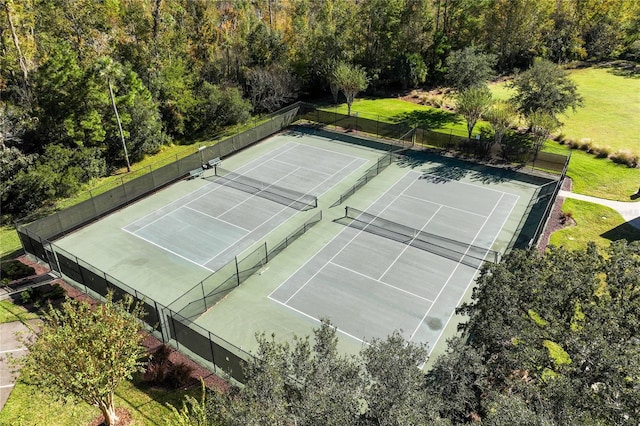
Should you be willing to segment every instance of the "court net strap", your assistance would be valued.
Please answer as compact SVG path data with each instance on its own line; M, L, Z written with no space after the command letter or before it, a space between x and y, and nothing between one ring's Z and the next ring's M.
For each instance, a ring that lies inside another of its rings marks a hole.
M273 184L251 178L247 176L226 170L216 165L214 181L220 184L288 206L298 210L308 210L317 207L317 197L312 195L277 186Z
M345 221L337 220L346 225L405 244L436 254L449 259L478 269L486 261L495 263L499 262L499 253L493 250L473 245L466 244L456 240L418 230L347 206L345 210Z

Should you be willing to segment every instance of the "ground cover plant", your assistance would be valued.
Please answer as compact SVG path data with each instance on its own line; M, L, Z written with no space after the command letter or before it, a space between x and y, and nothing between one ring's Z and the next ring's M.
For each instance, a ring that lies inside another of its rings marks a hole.
M640 241L640 230L627 223L618 212L608 207L575 199L568 198L563 203L562 210L564 217L568 219L566 223L572 222L576 223L551 234L550 244L563 247L569 250L583 249L590 241L600 248L605 248L613 241L624 239L631 241ZM550 220L562 220L552 216Z

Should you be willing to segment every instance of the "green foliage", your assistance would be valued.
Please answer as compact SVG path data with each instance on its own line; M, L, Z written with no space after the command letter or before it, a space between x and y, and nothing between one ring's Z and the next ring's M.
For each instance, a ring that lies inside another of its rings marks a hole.
M426 388L435 395L440 402L439 412L441 417L451 420L454 425L468 421L473 413L477 413L482 396L487 389L487 368L480 351L467 344L460 338L453 338L448 341L446 353L437 358L432 369L426 374Z
M190 124L192 132L210 135L220 131L224 126L242 123L248 120L250 116L251 106L247 100L243 99L240 91L234 87L222 87L210 84L205 82L199 90L197 97L197 102L192 114L192 120Z
M23 359L22 378L31 381L56 396L63 398L73 398L99 407L105 417L107 425L113 424L116 419L113 403L113 395L117 387L123 380L132 378L132 374L141 370L142 364L139 359L145 354L145 349L141 344L144 337L140 332L140 319L143 314L141 305L134 305L130 297L114 303L111 292L107 297L105 304L91 308L88 303L68 299L59 309L51 307L43 315L44 324L37 340L23 342L29 350L29 355Z
M542 344L548 350L549 356L556 367L562 367L560 366L571 364L571 358L569 354L557 343L549 340L543 340Z
M474 46L470 46L460 50L452 51L446 60L446 64L447 72L445 76L447 84L456 89L463 90L475 86L480 86L485 85L492 78L494 73L493 68L496 62L496 55L484 53Z
M428 69L421 55L417 53L410 54L407 54L401 63L400 72L403 77L402 82L404 88L409 87L416 87L425 82L428 73Z
M3 281L5 280L11 281L26 277L35 274L35 269L30 266L25 264L18 260L10 260L6 261L3 261L0 265L1 272L0 275Z
M490 107L492 100L491 92L485 84L480 86L472 86L458 93L455 98L457 112L463 116L467 123L467 128L468 138L471 139L473 130L477 122Z
M340 62L336 64L331 77L332 83L342 91L346 99L348 108L348 115L350 115L351 106L357 93L367 88L368 82L368 78L365 70L361 67L348 64L343 62Z
M407 342L397 331L384 340L375 339L361 351L368 380L368 385L365 392L367 404L366 416L388 425L425 424L430 421L428 409L427 395L424 388L424 374L417 368L428 359L426 347Z
M532 320L539 326L541 327L545 327L549 323L543 318L535 311L531 309L530 308L527 312L527 313Z
M172 415L166 422L167 426L210 426L211 424L207 419L206 390L204 383L201 379L201 395L200 399L197 399L192 396L187 395L180 410L177 409L169 403L166 405L170 408Z
M564 112L569 108L575 109L582 105L582 98L578 93L576 84L570 79L569 74L557 65L542 59L537 59L531 68L515 77L512 83L512 87L516 92L512 99L522 114L529 115L535 112L546 113L554 117Z
M236 425L254 424L343 425L381 424L388 425L423 424L447 425L439 416L437 395L427 393L423 374L418 367L426 360L426 348L408 342L397 332L383 340L374 340L369 347L363 349L359 358L343 356L338 353L336 330L327 320L323 320L321 326L314 331L313 347L308 338L302 339L296 338L293 345L276 342L273 336L268 340L264 335L258 335L259 350L246 368L247 382L243 388L226 394L212 392L207 395L207 420L213 424Z
M553 247L544 255L536 251L515 251L504 257L500 264L490 265L479 275L472 303L464 304L459 311L471 316L464 328L472 338L472 346L482 350L496 390L511 387L525 400L536 397L540 404L529 406L539 414L548 413L557 424L566 424L570 418L579 419L581 424L624 424L629 421L636 422L640 416L636 402L640 396L640 382L636 381L640 351L640 345L633 341L640 311L640 301L634 296L640 287L640 277L637 273L640 263L640 243L615 242L600 251L591 243L586 249L570 251ZM525 314L533 310L548 322L543 328ZM573 327L578 302L582 318L580 327ZM526 377L516 388L515 372ZM625 377L633 377L631 386ZM518 345L511 343L515 337Z

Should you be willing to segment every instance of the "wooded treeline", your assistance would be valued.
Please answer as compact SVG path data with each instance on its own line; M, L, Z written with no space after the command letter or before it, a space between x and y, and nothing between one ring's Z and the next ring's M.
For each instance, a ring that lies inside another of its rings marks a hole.
M222 1L194 0L0 0L0 153L3 211L21 215L55 198L67 196L77 191L81 184L124 165L123 139L132 162L170 142L214 134L225 126L245 121L251 114L271 111L301 96L309 98L326 95L330 92L329 77L338 63L348 63L366 70L370 91L440 83L455 70L447 69L447 57L470 46L494 59L497 74L528 68L536 56L556 62L619 57L637 60L640 54L640 4L634 0L253 0Z

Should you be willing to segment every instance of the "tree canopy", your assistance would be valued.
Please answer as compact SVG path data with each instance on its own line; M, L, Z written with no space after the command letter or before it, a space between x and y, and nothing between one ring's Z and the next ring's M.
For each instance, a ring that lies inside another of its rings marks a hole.
M209 423L225 425L245 424L356 425L363 426L421 424L437 425L482 424L498 425L637 424L640 417L640 343L637 338L637 328L640 322L640 243L620 241L601 252L593 245L575 252L553 247L545 254L532 250L514 250L497 264L488 264L480 273L470 302L462 305L458 311L470 317L462 326L463 336L449 339L446 351L433 361L426 373L419 369L426 357L426 347L408 342L398 333L366 343L357 357L338 355L336 331L326 319L315 332L314 343L298 337L292 345L259 335L257 357L248 364L246 387L224 394L213 390L191 415L203 412L201 405L205 405Z
M511 85L516 92L512 99L522 114L529 115L535 112L541 112L549 114L554 117L564 112L569 108L575 109L582 104L582 97L578 94L576 84L570 78L567 71L547 60L537 59L531 68L516 76Z
M141 357L147 352L142 343L144 336L141 331L142 306L134 303L130 296L118 302L113 301L113 295L109 293L104 304L100 304L92 308L88 303L69 299L64 302L60 308L51 307L44 313L42 329L35 340L24 342L29 354L22 359L21 377L48 392L57 398L74 398L99 408L103 415L107 425L114 425L117 420L114 404L114 393L119 384L126 379L131 379L134 372L143 371Z
M367 70L369 90L396 89L449 82L460 89L486 81L494 65L497 74L523 70L519 107L525 114L542 107L554 115L577 104L568 84L550 78L540 96L532 86L525 87L525 72L538 57L557 63L586 59L637 58L640 3L634 0L601 1L597 0L500 0L467 2L458 0L368 0L188 1L182 0L107 2L56 0L1 0L0 5L0 38L3 48L0 57L0 145L20 152L3 158L26 166L23 173L2 182L3 212L19 216L69 193L51 186L31 192L27 189L39 186L42 175L53 172L43 155L46 145L57 145L97 157L105 166L92 169L101 173L67 177L72 187L79 188L91 180L126 166L125 148L132 163L160 149L163 144L208 137L221 131L222 127L244 122L251 112L269 112L302 96L308 99L339 92L329 77L337 62ZM100 72L99 63L111 63L116 74ZM27 188L24 194L15 194L15 188ZM72 166L83 167L72 159Z

